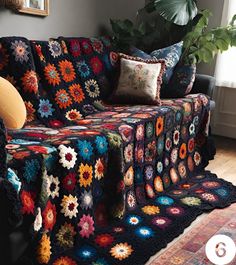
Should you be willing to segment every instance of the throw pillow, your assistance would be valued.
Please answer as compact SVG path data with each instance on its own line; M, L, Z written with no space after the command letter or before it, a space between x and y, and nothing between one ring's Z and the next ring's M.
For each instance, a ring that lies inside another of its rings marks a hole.
M192 65L178 64L175 69L171 78L169 82L168 87L164 92L163 90L163 96L168 97L176 98L179 97L183 97L191 92L195 80L196 70L196 65Z
M144 60L140 58L136 57L132 57L124 54L120 54L120 74L117 87L111 100L112 102L128 104L128 103L137 104L160 104L160 88L162 81L162 77L165 67L165 62L162 60Z
M22 128L26 120L26 108L24 103L19 93L16 89L10 82L5 79L1 77L0 78L0 117L4 122L5 126L10 129L18 129Z
M164 59L166 62L166 71L163 77L163 84L168 84L172 75L174 71L175 67L179 61L180 57L182 53L183 42L180 42L175 44L161 49L155 50L149 54L153 57L159 59Z

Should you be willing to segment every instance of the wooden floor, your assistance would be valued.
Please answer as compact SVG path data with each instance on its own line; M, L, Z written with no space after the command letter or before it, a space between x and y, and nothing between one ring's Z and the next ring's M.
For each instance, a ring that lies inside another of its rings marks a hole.
M214 160L210 162L209 167L208 165L207 170L209 170L214 173L220 178L222 178L235 184L236 186L236 138L235 140L223 137L215 136L214 138L217 150L217 152ZM145 264L147 265L151 265L151 264L155 259L157 257L163 253L163 252L167 251L169 247L173 246L179 240L185 236L190 230L193 227L203 220L204 217L207 216L207 213L200 215L189 227L185 229L184 233L175 239L170 243L169 243L167 247L158 252L155 256L151 257L149 261Z
M207 169L218 175L218 177L225 179L232 182L236 185L236 139L232 139L223 137L216 136L218 137L214 137L217 150L217 152L214 160L210 162L209 167L208 165Z

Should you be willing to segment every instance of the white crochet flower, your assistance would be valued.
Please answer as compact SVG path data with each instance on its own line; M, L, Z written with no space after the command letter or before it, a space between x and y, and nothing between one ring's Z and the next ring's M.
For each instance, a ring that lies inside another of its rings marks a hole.
M34 222L34 231L38 232L40 230L42 226L42 219L41 210L38 206L37 210L37 214Z
M53 175L48 176L47 174L46 177L46 189L48 196L50 196L54 199L55 197L59 197L59 186L60 182L58 178L59 177L53 177Z
M65 145L60 145L58 148L60 152L59 155L61 159L59 161L62 165L65 168L69 169L74 167L77 159L77 154L74 149L70 147L66 147Z

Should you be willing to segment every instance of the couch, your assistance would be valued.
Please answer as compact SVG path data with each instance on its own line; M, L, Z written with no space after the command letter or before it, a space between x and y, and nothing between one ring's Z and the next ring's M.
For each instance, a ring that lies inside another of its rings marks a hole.
M11 81L17 88L25 102L28 114L25 126L19 130L6 130L1 122L0 196L1 216L1 260L5 264L128 264L133 265L144 264L150 256L159 250L180 233L201 213L217 207L225 207L235 200L235 188L212 174L204 171L209 159L213 159L215 150L208 133L210 113L210 98L214 84L214 79L204 76L198 76L193 89L194 94L175 99L162 99L162 106L148 105L111 105L107 100L115 81L116 57L108 39L68 38L62 37L48 41L32 41L19 37L0 38L0 75ZM142 234L143 230L135 230L135 236L140 239L151 240L148 249L130 234L128 223L146 221L163 211L164 206L168 206L168 217L162 217L156 232L154 224ZM94 62L87 71L92 72L89 81L91 86L81 92L81 88L88 86L86 72L82 68L81 63ZM209 192L214 189L212 200L206 199L204 187ZM154 237L158 230L160 237ZM85 97L86 92L92 97ZM202 183L202 188L197 187Z

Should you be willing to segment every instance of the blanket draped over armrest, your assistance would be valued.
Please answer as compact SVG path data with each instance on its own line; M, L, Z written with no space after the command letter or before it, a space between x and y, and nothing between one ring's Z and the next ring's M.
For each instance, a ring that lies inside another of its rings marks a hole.
M208 135L210 116L209 98L202 94L189 95L183 98L162 100L162 106L148 105L104 105L101 97L98 101L98 83L94 81L99 73L100 84L104 83L106 72L111 77L112 66L111 59L118 58L97 39L61 39L63 46L55 40L48 42L32 42L20 37L0 38L0 74L13 82L24 99L28 112L27 123L22 130L8 130L7 143L3 124L0 133L0 202L2 229L16 226L21 219L23 230L31 240L19 264L80 265L143 265L150 257L183 231L199 214L212 209L225 207L236 200L236 190L233 185L204 170L215 151L213 144ZM72 63L84 78L93 71L93 81L87 82L86 91L81 91L83 83L75 73ZM80 105L72 103L72 98L80 101ZM77 85L71 83L73 78L78 78ZM84 101L85 106L81 101L87 95L92 95ZM76 58L71 59L69 52L74 53ZM31 51L30 46L34 47L35 55ZM80 44L85 55L81 55ZM76 122L72 121L77 112ZM81 115L76 108L81 108ZM66 92L69 83L71 88ZM91 66L84 68L90 62ZM56 70L60 64L60 71Z

